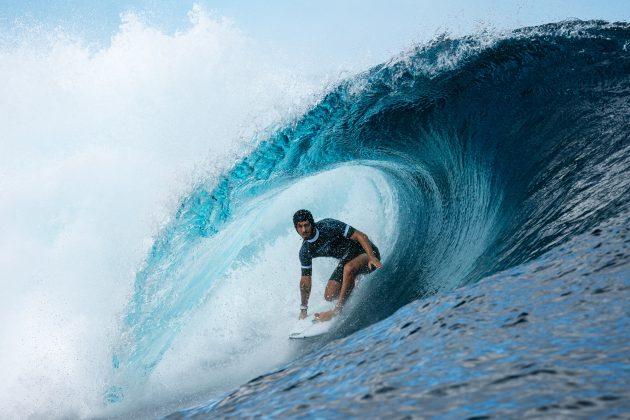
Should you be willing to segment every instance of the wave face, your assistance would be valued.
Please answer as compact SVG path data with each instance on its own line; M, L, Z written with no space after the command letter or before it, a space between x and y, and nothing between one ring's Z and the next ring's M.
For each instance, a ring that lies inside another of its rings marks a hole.
M358 289L344 324L334 337L342 337L385 318L411 302L471 284L508 269L531 262L610 219L629 214L630 26L600 22L567 22L520 30L500 38L475 36L459 39L440 38L340 84L293 124L267 134L251 153L218 180L199 184L183 199L174 220L161 232L136 279L135 291L125 314L121 337L113 356L114 374L107 399L112 402L126 399L139 384L186 370L194 385L182 392L220 392L296 357L305 349L290 348L285 333L297 315L299 266L296 258L300 240L291 226L290 216L297 208L310 207L316 218L337 217L366 232L381 249L384 265ZM331 265L323 261L315 270L314 305L323 303L317 299Z

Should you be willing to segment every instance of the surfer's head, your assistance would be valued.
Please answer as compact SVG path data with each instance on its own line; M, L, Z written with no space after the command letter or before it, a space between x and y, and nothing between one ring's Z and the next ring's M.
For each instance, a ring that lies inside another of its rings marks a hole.
M296 211L293 216L293 220L294 226L299 235L305 240L310 239L313 235L313 231L315 223L312 215L310 211L303 209Z

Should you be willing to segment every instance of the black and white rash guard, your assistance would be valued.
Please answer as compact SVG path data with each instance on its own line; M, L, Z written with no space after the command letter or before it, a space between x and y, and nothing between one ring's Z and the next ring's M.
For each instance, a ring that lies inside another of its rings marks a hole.
M365 252L358 242L349 238L356 230L351 226L338 220L327 218L315 223L314 230L314 234L311 239L304 240L301 248L299 254L302 276L312 276L312 259L319 257L330 257L338 259L345 262Z

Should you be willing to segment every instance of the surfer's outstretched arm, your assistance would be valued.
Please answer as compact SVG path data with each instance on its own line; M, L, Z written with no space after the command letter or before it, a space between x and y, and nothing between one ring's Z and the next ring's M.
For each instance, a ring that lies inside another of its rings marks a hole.
M311 276L301 276L300 281L300 287L301 301L300 314L299 319L304 319L307 315L308 302L309 300L311 290L312 278Z

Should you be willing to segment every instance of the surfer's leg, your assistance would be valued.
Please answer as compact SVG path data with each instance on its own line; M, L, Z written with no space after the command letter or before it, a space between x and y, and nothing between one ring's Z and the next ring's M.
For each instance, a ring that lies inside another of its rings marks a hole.
M327 284L324 297L326 301L331 301L337 299L342 285L343 278L344 262L340 261L330 277Z
M324 296L326 301L331 301L337 299L339 295L339 292L341 288L341 284L339 281L333 280L329 280L326 287Z
M355 280L358 274L367 266L368 260L367 254L362 254L349 261L344 265L343 270L343 280L341 290L338 292L344 294L343 298L340 302L344 304L350 295L353 289L355 284Z

